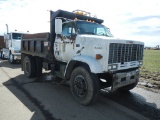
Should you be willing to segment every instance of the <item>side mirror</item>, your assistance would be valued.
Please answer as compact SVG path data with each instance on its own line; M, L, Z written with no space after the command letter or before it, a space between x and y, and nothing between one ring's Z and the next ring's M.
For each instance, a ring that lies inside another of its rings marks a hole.
M57 34L61 34L62 30L62 20L60 19L55 19L55 33Z

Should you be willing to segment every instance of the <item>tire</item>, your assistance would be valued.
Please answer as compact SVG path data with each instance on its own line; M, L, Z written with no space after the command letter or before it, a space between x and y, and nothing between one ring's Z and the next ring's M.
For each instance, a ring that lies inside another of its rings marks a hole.
M9 57L9 61L12 65L13 64L15 63L14 56L12 53L10 53Z
M31 56L27 56L24 58L23 65L24 69L24 73L28 78L32 78L36 76L36 66L35 59Z
M134 88L135 88L138 83L138 82L131 84L118 89L118 91L126 92Z
M2 59L2 52L0 50L0 59Z
M35 57L36 63L36 77L38 77L42 76L42 59L38 57L36 59Z
M3 61L4 60L4 56L2 50L1 52L0 57Z
M97 76L97 75L91 73L90 70L89 70L85 67L78 67L74 69L71 75L70 83L71 91L72 94L75 100L79 103L83 105L88 105L93 103L97 100L99 93L100 89L99 80Z
M2 56L2 60L4 60L5 59L3 53Z

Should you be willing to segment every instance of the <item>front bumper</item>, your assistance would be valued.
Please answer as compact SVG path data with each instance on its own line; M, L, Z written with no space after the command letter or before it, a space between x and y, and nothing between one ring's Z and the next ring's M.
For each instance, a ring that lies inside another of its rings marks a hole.
M14 60L21 60L21 53L13 53L14 57Z
M116 73L113 75L112 90L113 91L117 90L119 88L132 84L138 82L139 78L139 69L137 69L135 70L126 72Z

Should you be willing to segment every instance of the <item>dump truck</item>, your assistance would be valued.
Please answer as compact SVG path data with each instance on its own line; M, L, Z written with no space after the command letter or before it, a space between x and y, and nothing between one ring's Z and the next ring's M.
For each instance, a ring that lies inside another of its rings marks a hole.
M63 83L68 82L74 99L79 103L83 105L89 105L95 102L97 99L101 89L108 88L112 91L128 91L134 88L137 84L139 79L140 73L139 69L143 63L143 55L144 43L139 41L127 40L116 38L114 38L110 31L110 29L102 24L104 20L94 17L88 12L80 10L76 10L72 12L70 12L63 10L58 10L56 11L50 11L50 32L30 34L23 34L21 42L21 65L24 72L25 76L29 78L33 77L37 77L42 75L42 69L49 70L53 76Z

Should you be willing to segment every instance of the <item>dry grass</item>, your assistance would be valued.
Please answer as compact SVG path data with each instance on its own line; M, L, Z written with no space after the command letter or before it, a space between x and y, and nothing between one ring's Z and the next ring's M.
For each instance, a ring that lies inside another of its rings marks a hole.
M158 88L160 88L160 50L146 50L144 51L144 55L143 66L141 68L141 77L144 78L145 81L150 83L154 85L157 85Z

